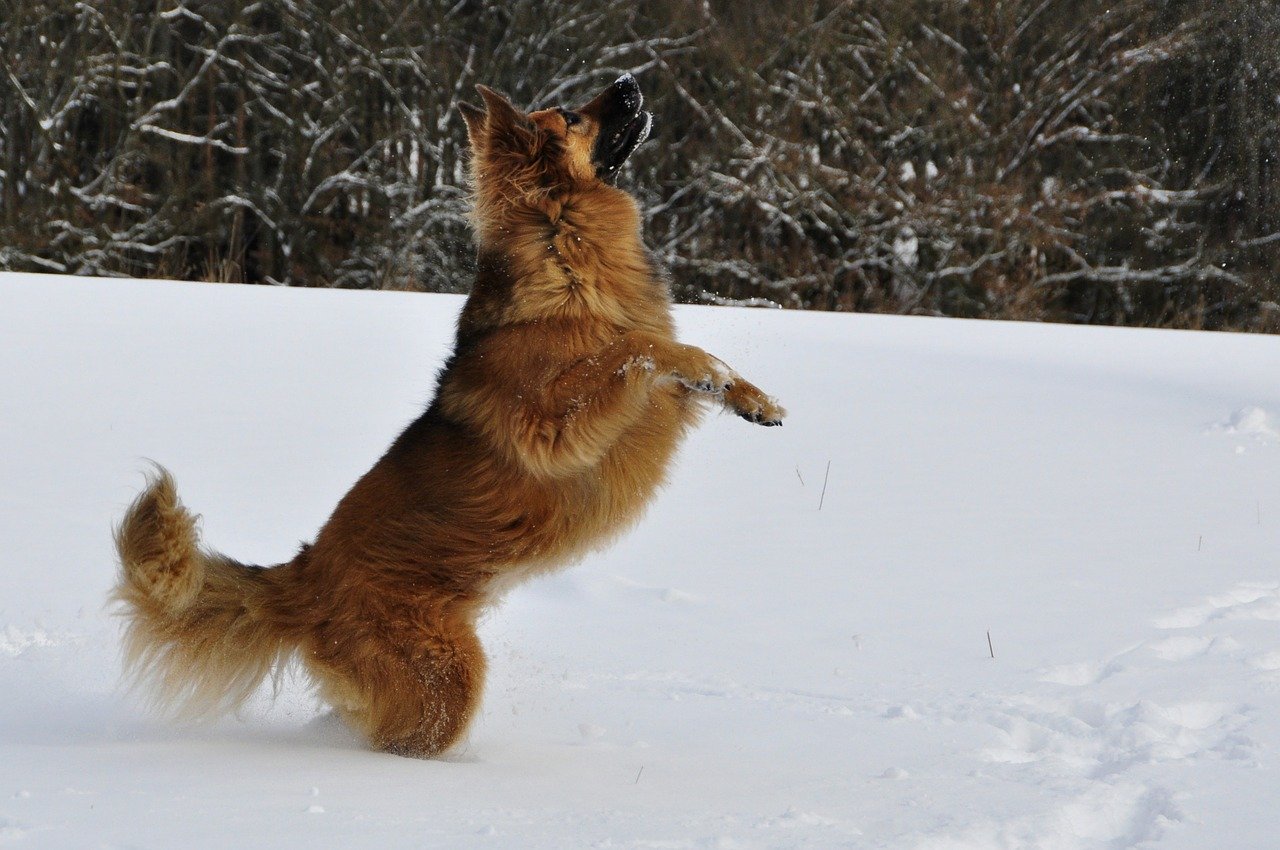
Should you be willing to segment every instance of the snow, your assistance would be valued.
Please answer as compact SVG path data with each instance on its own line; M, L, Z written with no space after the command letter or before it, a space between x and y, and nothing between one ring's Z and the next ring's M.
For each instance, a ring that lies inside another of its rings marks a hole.
M904 227L895 238L892 247L895 258L906 268L915 268L918 263L918 256L919 240L912 228Z
M1214 426L1214 430L1225 434L1246 437L1252 437L1259 440L1280 440L1280 430L1271 415L1266 411L1255 406L1246 406L1232 413L1230 417Z
M313 702L303 683L288 676L238 716L195 728L158 721L119 686L119 624L104 604L114 571L109 528L141 484L146 457L168 465L212 546L249 562L278 563L314 533L341 494L422 406L449 347L459 297L3 274L0 293L0 623L0 843L17 847L523 847L1255 848L1273 845L1280 780L1280 473L1280 340L1270 337L697 307L678 308L682 338L710 350L789 407L786 428L764 429L714 415L691 437L647 518L613 547L560 574L516 588L482 625L492 666L482 714L462 750L442 761L415 761L371 752Z

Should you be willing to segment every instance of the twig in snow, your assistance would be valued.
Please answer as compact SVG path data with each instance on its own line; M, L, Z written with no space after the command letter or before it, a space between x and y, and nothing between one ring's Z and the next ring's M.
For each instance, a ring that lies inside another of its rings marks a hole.
M803 488L805 485L803 478L797 465L795 469L796 474Z
M993 660L995 658L994 653L990 630L987 630L987 637L990 655Z
M822 509L825 497L825 496L831 464L829 459L824 476L824 480L822 490L820 496L820 500L818 508L819 512Z
M636 778L632 784L638 784L641 775L645 767L642 765L637 774Z

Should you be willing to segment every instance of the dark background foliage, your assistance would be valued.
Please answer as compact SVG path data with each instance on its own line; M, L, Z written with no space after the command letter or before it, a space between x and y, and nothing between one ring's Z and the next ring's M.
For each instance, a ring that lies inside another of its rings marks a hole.
M0 0L0 268L298 285L463 291L470 283L464 134L456 103L485 81L527 106L574 103L628 69L638 74L657 116L657 137L635 157L626 180L645 200L647 240L672 273L681 300L965 316L1280 331L1280 4L1241 0L871 0L777 2L372 0L166 0L93 3L64 0Z

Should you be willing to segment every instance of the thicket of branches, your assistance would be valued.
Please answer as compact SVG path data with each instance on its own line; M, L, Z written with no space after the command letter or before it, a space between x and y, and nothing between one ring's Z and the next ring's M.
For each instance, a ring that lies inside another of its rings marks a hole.
M635 156L629 181L645 198L647 235L685 300L1069 321L1280 330L1280 5L1247 0L798 0L785 4L632 0L626 2L429 0L124 0L103 4L62 0L0 0L0 268L332 286L464 290L470 282L464 132L456 106L481 81L505 90L523 105L571 104L627 69L638 73L657 116L656 138Z

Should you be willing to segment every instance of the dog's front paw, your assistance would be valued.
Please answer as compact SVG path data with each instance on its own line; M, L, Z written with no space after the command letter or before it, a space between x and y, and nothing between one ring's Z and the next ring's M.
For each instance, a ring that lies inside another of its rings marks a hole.
M724 393L724 403L726 407L742 418L750 422L768 427L781 425L786 414L785 409L780 406L778 402L750 383L739 378Z
M674 376L678 382L688 389L695 392L714 395L724 394L734 386L734 373L718 361L712 361L707 368L692 375L677 373Z
M666 362L658 366L658 372L665 372L668 379L682 386L690 392L711 395L722 395L733 386L736 376L732 369L716 358L693 346L675 344L667 353Z

